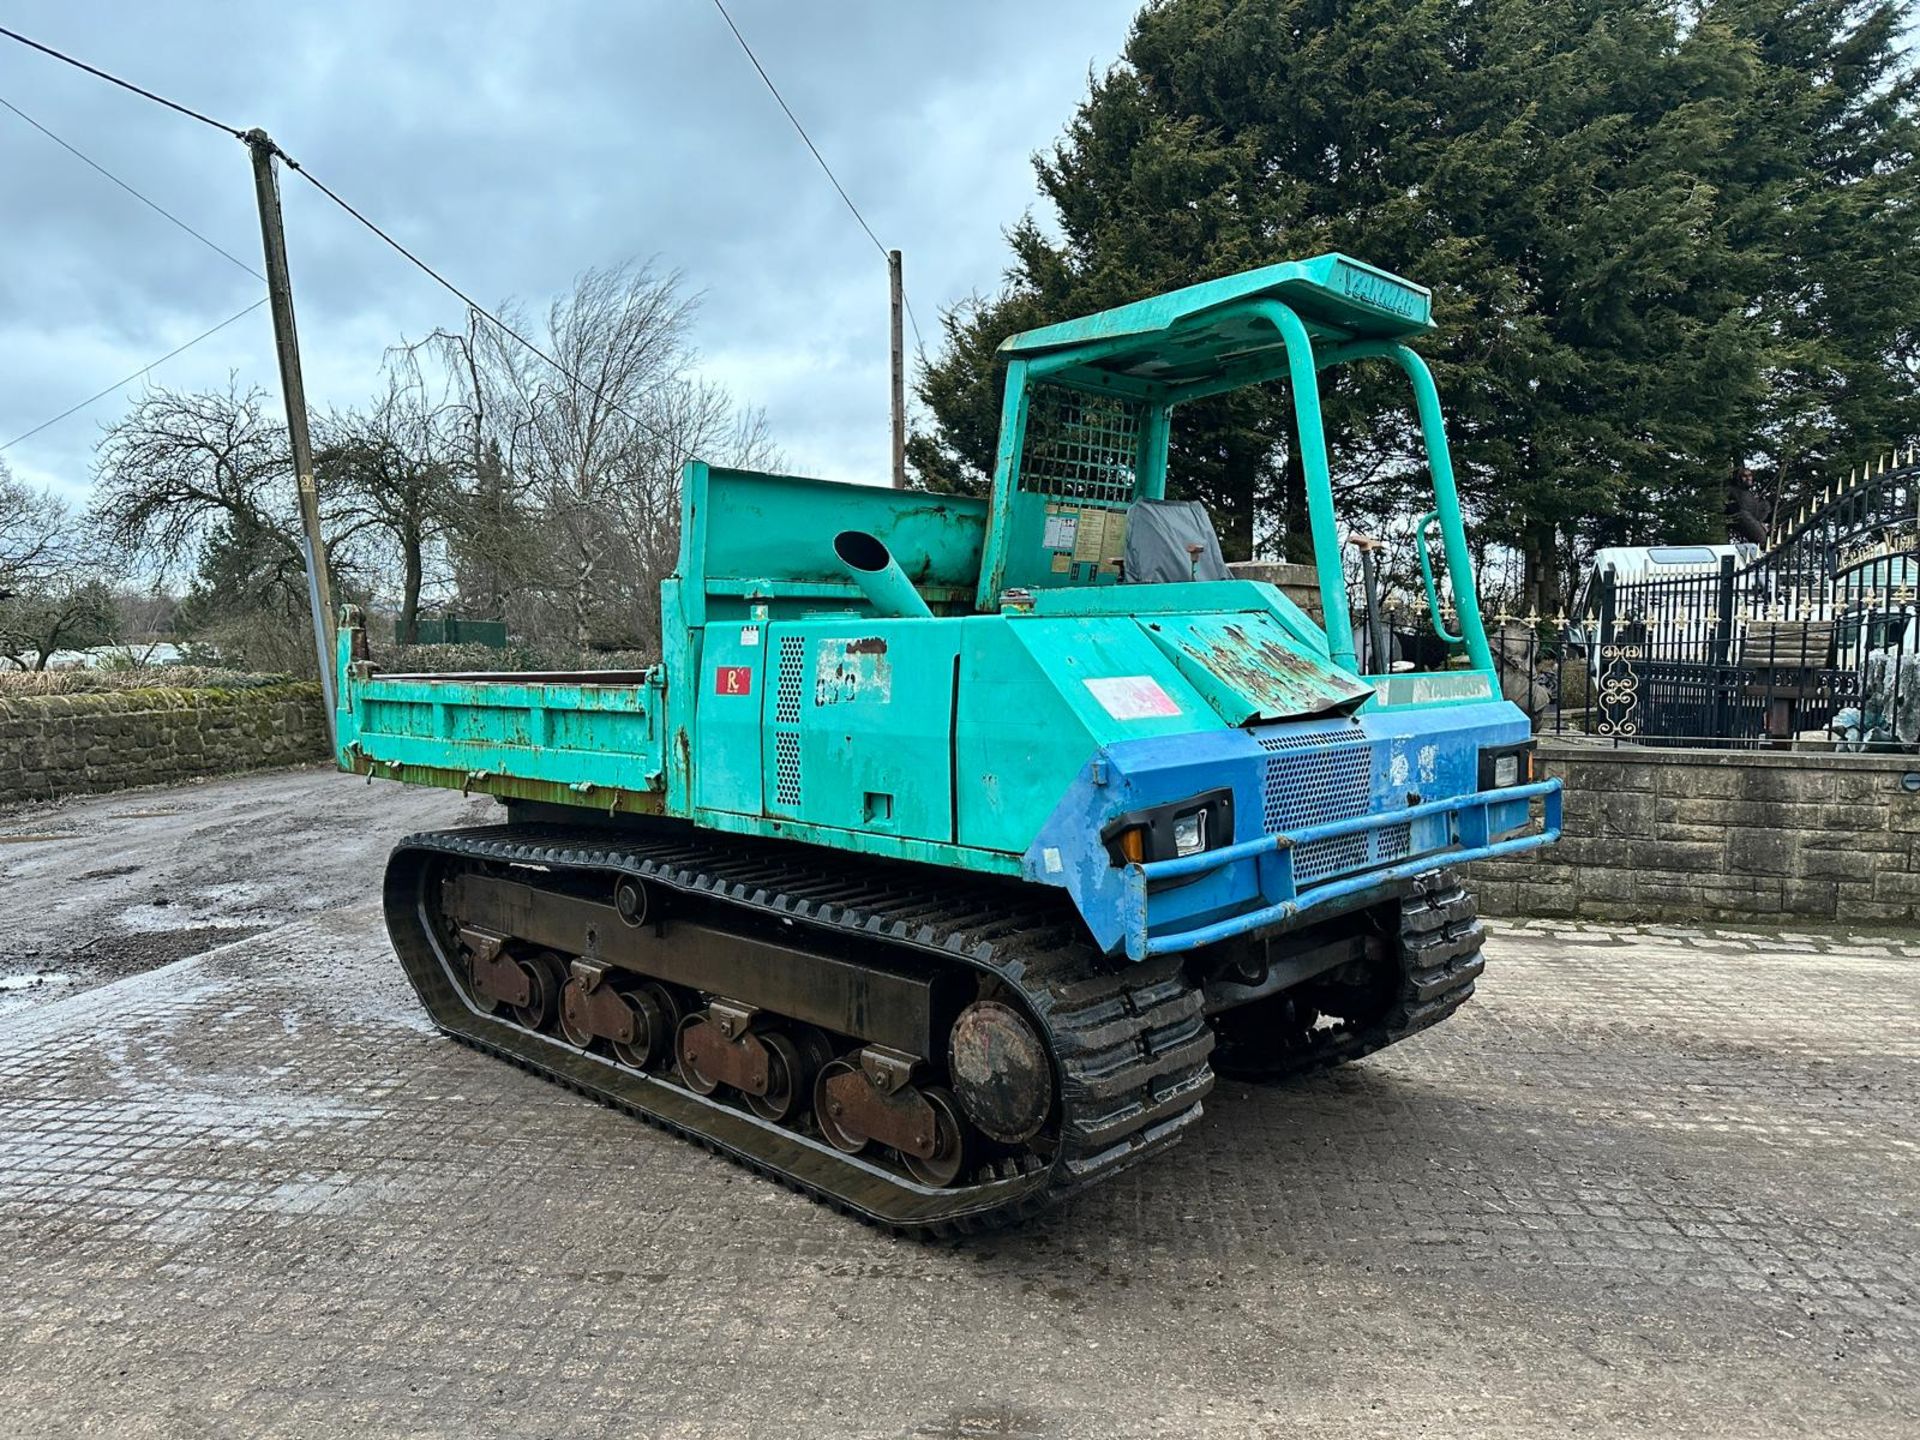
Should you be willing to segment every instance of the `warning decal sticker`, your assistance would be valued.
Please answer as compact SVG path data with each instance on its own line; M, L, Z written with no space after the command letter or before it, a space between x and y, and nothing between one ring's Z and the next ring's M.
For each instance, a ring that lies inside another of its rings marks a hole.
M1075 511L1050 509L1044 518L1042 548L1055 551L1071 552L1075 549L1081 512Z
M1179 716L1182 712L1180 706L1150 675L1087 678L1084 683L1092 695L1113 719L1124 720Z

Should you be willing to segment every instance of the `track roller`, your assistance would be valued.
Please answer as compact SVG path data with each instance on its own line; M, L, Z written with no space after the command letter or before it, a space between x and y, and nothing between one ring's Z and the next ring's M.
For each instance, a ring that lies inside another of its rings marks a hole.
M584 1050L603 1039L621 1061L635 1069L647 1069L670 1055L673 1035L679 1020L679 1007L663 986L648 982L622 991L611 982L611 967L595 960L575 959L560 998L558 1021L561 1034L572 1044Z
M922 1184L932 1188L942 1188L953 1183L965 1170L968 1148L966 1127L953 1093L943 1087L929 1087L920 1092L934 1117L934 1132L931 1154L923 1155L903 1151L903 1158L910 1174Z
M714 1000L705 1011L686 1017L676 1032L676 1052L683 1080L698 1093L712 1096L723 1084L741 1093L752 1110L763 1119L782 1124L796 1117L811 1099L815 1075L831 1053L825 1038L810 1026L781 1027L760 1021L761 1012L729 1001Z
M835 1060L820 1070L814 1097L815 1116L824 1137L845 1153L858 1153L874 1142L896 1149L915 1178L932 1187L945 1186L962 1172L966 1148L967 1128L952 1093L909 1083L918 1058L877 1046L869 1046Z
M629 1039L614 1039L612 1046L615 1055L624 1064L635 1069L663 1069L673 1064L674 1039L682 1017L681 1005L667 986L649 982L625 993L623 997L635 1016L634 1035Z

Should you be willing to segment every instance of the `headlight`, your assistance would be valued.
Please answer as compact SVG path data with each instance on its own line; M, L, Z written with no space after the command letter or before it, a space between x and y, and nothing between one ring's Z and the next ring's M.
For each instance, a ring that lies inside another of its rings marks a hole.
M1232 791L1224 788L1184 800L1124 814L1105 825L1101 836L1115 864L1140 864L1183 857L1233 843Z
M1492 750L1481 750L1479 761L1479 788L1483 790L1507 788L1531 782L1534 777L1534 741L1528 741L1523 744Z

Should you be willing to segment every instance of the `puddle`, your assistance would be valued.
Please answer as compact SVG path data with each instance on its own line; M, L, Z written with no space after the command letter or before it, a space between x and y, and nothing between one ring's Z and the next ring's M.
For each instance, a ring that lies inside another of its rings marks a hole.
M44 986L58 986L72 983L74 977L63 972L42 972L44 973L0 975L0 992L28 990Z
M127 907L117 917L118 922L125 930L145 934L190 931L257 931L263 928L257 920L206 914L190 905L150 903Z

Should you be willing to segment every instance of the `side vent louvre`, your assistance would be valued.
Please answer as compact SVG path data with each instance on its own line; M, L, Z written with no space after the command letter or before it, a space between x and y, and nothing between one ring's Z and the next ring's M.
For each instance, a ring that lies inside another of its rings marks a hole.
M799 810L802 800L801 749L799 729L805 680L805 641L802 637L782 636L778 642L777 677L774 718L775 730L774 806L789 811Z
M801 801L799 736L792 732L779 732L776 736L776 801L782 808L797 808Z
M798 725L800 718L800 709L804 678L804 640L799 637L782 637L779 643L775 722L784 725Z

